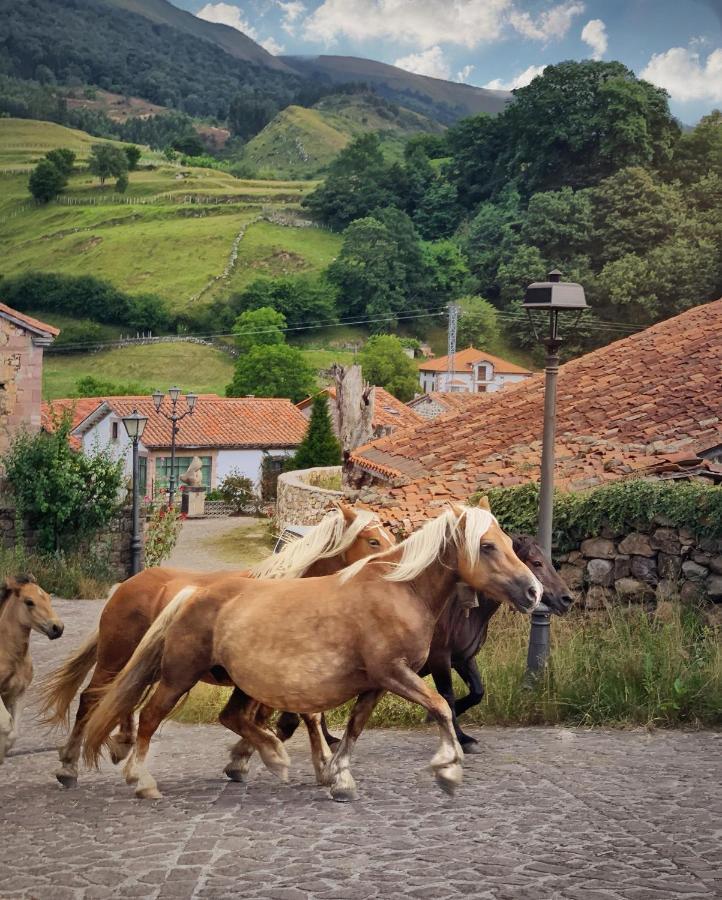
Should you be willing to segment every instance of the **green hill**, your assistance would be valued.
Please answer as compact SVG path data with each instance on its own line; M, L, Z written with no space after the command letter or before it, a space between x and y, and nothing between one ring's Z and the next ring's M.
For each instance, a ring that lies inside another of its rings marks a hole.
M444 128L426 117L383 100L371 94L335 95L324 99L311 109L291 105L278 114L245 148L244 159L260 170L271 170L281 175L297 177L321 172L356 135L368 132L380 132L385 152L391 156L401 155L404 139L417 133L440 133Z

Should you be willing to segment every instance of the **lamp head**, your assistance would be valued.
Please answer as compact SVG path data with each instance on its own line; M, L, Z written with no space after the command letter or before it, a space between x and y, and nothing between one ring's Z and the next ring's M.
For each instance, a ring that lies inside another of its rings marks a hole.
M548 275L548 281L533 283L527 287L524 298L523 305L526 310L569 311L580 312L588 308L583 287L577 283L561 281L561 272L553 269Z
M145 426L147 422L147 417L143 416L135 409L130 415L124 416L122 420L128 436L131 440L140 440L144 431Z
M181 393L181 389L177 386L173 386L169 388L168 393L173 403L177 402Z
M159 413L161 407L164 395L160 390L153 391L152 397L155 408Z
M196 404L198 398L196 394L190 391L186 396L187 403L190 414L192 414Z

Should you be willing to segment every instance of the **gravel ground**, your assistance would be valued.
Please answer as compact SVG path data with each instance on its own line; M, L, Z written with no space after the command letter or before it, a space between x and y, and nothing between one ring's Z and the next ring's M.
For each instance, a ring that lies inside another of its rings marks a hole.
M485 753L467 759L464 784L453 800L440 793L425 770L437 743L432 729L368 731L359 741L354 768L362 799L353 804L336 805L314 781L303 735L295 736L289 748L293 762L290 785L283 785L256 764L248 786L228 782L222 775L230 735L219 727L166 724L156 741L151 764L165 797L157 802L138 802L110 763L97 772L82 772L78 789L66 792L55 782L55 742L33 720L30 708L21 740L0 771L0 899L55 900L101 898L256 898L266 900L477 897L498 900L666 900L722 897L722 735L713 733L494 728L477 731ZM55 643L33 636L33 648L38 674L56 664L95 623L100 603L57 601L57 609L66 621L66 635Z

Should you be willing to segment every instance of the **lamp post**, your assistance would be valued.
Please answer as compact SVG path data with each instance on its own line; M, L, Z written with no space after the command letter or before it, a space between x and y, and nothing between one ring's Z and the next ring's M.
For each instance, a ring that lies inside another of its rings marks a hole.
M164 393L158 390L153 392L152 397L156 411L161 414L171 422L171 462L168 493L168 506L172 509L175 491L175 461L176 437L179 432L179 422L188 415L192 415L197 401L197 394L190 392L186 394L187 409L183 413L178 412L178 404L181 393L181 389L175 386L168 389L171 408L169 413L162 409L164 398Z
M538 540L545 553L550 557L552 548L554 488L557 377L559 369L559 352L562 341L559 329L559 313L576 312L577 317L572 327L576 325L584 310L588 308L582 285L561 281L561 272L554 270L548 274L548 281L531 284L526 291L523 304L529 316L535 336L546 348L543 434L540 482ZM549 654L550 632L550 611L544 604L540 604L532 615L532 620L527 662L527 673L533 677L543 670ZM546 333L538 334L533 315L545 314L548 318Z
M142 544L140 530L140 516L139 485L140 479L138 446L148 419L134 409L130 415L123 417L123 422L126 432L132 443L132 527L131 550L131 576L141 571L141 554Z

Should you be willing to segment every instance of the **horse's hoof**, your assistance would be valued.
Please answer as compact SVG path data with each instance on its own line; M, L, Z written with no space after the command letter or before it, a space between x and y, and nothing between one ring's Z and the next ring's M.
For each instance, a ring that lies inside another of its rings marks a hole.
M435 772L436 782L443 792L450 796L454 795L456 790L462 781L463 773L460 765L456 764L452 764L443 767Z
M132 748L132 745L126 744L122 745L117 745L110 749L110 759L113 764L117 765L121 762L126 759Z
M230 780L237 783L242 783L246 781L247 774L244 770L227 765L224 770L224 773L228 778Z
M464 755L470 755L481 754L483 751L481 746L478 741L474 739L470 739L466 741L462 741L461 745Z
M147 788L136 789L135 795L138 799L147 800L157 800L162 798L162 795L157 787L145 787Z
M77 777L69 774L58 772L60 773L56 773L56 778L63 787L67 789L72 789L77 787Z
M358 799L358 791L354 788L339 788L331 787L331 796L334 801L341 803L352 802Z

